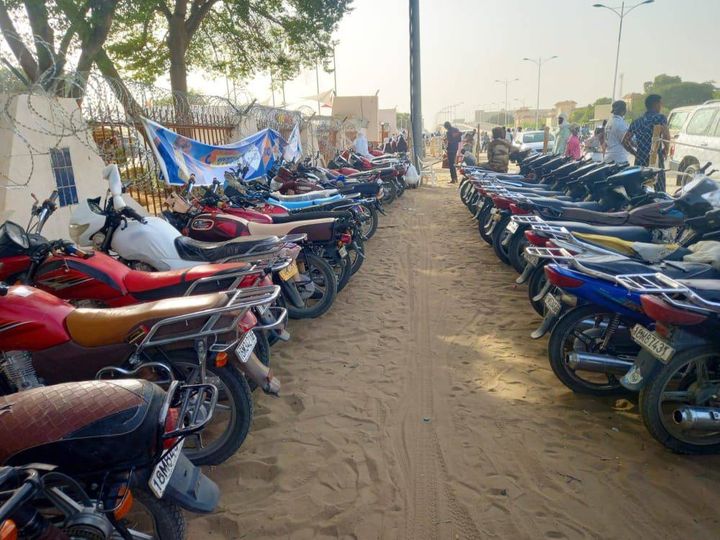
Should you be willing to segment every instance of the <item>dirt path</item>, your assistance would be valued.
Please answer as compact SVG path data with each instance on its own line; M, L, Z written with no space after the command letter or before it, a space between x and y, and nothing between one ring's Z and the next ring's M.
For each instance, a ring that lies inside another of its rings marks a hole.
M576 397L557 381L547 365L544 340L535 343L527 337L539 321L527 303L525 288L514 287L514 272L500 263L479 237L454 188L444 183L410 192L390 208L375 238L368 243L368 260L329 313L319 321L292 321L292 341L273 348L273 364L284 385L281 399L258 396L253 431L238 455L210 473L223 490L221 509L216 514L193 519L189 538L356 538L360 539L559 538L717 538L720 533L720 458L685 458L666 453L644 432L633 401Z

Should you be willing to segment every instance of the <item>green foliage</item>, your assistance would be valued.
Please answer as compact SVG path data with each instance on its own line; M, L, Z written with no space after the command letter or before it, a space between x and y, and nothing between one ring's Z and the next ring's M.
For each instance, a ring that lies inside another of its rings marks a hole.
M185 0L188 6L185 20L180 24L173 16L176 6L184 0L126 0L118 10L111 44L108 48L110 55L119 65L123 73L135 79L150 82L168 72L172 61L184 60L186 69L193 69L216 76L222 75L234 80L240 80L261 72L271 72L276 82L293 79L302 67L315 66L316 61L323 62L332 54L332 34L343 15L349 11L350 0ZM184 34L180 47L185 44L185 51L171 44L172 24Z
M588 106L576 108L570 115L569 119L571 123L576 123L582 125L587 123L593 118L594 110L594 105L586 105Z
M601 97L603 98L598 98L594 103L593 105L604 105L611 104L612 102L612 98L608 97Z
M699 104L707 100L712 99L716 91L713 83L709 82L700 83L694 82L683 82L679 76L670 76L663 74L655 77L652 82L646 82L644 85L645 94L658 94L662 96L664 107L668 110L683 106Z

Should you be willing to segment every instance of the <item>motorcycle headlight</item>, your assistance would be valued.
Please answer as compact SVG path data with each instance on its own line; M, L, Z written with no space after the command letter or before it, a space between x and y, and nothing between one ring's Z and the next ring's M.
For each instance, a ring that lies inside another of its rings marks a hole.
M97 233L91 238L93 246L97 249L100 249L105 240L105 234L103 233Z
M79 224L71 223L69 226L69 234L71 238L75 244L80 245L81 243L80 239L82 235L89 227L89 223L85 224Z

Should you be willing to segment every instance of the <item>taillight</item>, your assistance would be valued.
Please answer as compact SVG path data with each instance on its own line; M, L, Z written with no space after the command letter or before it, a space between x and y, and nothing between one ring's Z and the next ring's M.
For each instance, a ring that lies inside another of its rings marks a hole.
M18 534L17 527L13 520L8 519L4 521L0 524L0 540L18 540Z
M580 279L571 277L561 273L554 265L545 265L544 271L548 280L554 285L560 288L576 288L582 286L585 282Z
M257 319L253 313L248 310L238 324L240 330L244 333L251 331L255 327L257 323Z
M523 208L514 203L511 203L509 207L510 210L512 214L520 215L529 214L530 212L531 211Z
M708 318L705 315L675 307L658 297L653 295L641 295L641 302L643 310L648 317L662 323L672 324L680 326L690 326L699 324L703 322Z
M168 411L165 422L164 429L165 433L169 433L176 430L178 428L179 418L179 412L177 408L169 408ZM167 438L163 440L163 447L165 450L169 449L175 445L177 441L177 438Z
M352 235L348 233L344 233L340 235L340 240L343 244L347 245L351 243L352 241Z
M492 199L496 208L503 210L505 210L509 208L510 204L512 204L512 200L503 197L497 196L493 196Z
M526 238L532 245L541 247L545 247L549 243L549 239L540 235L535 232L531 230L525 230L524 234Z

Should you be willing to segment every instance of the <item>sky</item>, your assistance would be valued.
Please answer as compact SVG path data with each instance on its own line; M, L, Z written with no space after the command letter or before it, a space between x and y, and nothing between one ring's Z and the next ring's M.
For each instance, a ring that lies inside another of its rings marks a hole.
M535 108L537 85L537 67L522 58L559 56L542 67L540 106L544 108L562 100L571 99L582 105L611 94L619 18L608 10L591 7L596 0L420 0L423 117L427 128L434 124L438 111L449 105L462 103L456 107L456 117L470 117L475 109L491 110L505 107L505 85L494 82L499 79L520 79L509 86L508 105L511 110L523 104ZM720 82L720 57L717 53L717 37L720 21L720 0L656 0L651 4L640 6L625 18L618 71L623 74L622 94L641 90L643 83L662 73L681 76L684 80ZM340 42L336 50L338 95L371 95L379 91L380 107L409 111L408 31L408 0L354 0L352 12L343 19L334 37ZM303 103L302 97L316 94L315 69L286 84L286 101L291 104ZM250 94L262 101L270 97L269 78L257 77L247 84ZM333 88L333 75L320 72L320 91ZM200 89L209 84L195 74L190 81L191 87ZM225 93L225 83L215 83L215 93ZM620 5L620 0L608 0L607 5ZM276 104L281 102L280 94L276 92Z

